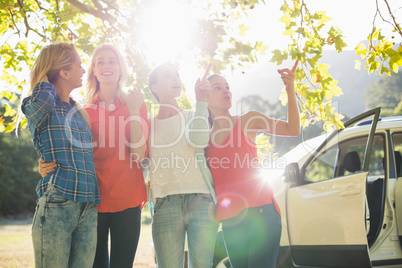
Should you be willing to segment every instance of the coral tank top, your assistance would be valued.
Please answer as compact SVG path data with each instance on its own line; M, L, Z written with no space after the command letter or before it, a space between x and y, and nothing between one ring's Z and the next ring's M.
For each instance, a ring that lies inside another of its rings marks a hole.
M246 208L257 207L264 205L273 203L280 215L280 210L274 198L272 190L266 179L261 176L259 160L257 154L257 145L246 136L241 127L241 118L240 116L233 128L222 144L220 145L214 143L214 136L212 136L208 147L206 150L208 164L214 180L218 203L216 210L216 220L223 220L237 216L240 212Z

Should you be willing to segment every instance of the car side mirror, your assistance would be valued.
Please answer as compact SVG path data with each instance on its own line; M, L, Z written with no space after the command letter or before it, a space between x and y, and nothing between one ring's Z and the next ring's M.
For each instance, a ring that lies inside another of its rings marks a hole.
M285 169L285 182L288 183L298 183L300 176L300 171L299 166L297 162L295 162L287 165Z

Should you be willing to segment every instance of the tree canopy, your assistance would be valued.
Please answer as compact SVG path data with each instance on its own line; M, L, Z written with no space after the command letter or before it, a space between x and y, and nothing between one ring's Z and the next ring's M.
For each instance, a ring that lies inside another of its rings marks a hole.
M402 74L398 73L386 79L382 78L378 80L372 84L367 88L364 96L366 107L370 109L380 106L382 107L382 114L386 113L386 115L402 115L401 110L400 112L401 107L399 107L402 102ZM398 107L398 111L394 110Z
M27 77L20 74L29 69L39 50L45 45L55 41L73 42L81 54L89 56L98 45L104 43L114 44L123 51L130 69L131 76L128 82L144 88L150 70L154 63L148 52L151 45L143 42L144 26L152 25L145 34L152 35L154 29L165 27L174 28L174 24L168 24L180 15L195 19L188 23L188 32L175 34L175 29L166 28L167 38L162 45L169 50L170 39L180 39L180 35L193 35L190 42L173 44L176 49L171 59L174 63L190 57L201 66L206 66L208 62L213 62L213 72L219 72L227 68L234 69L255 63L259 55L269 53L267 45L261 41L252 42L247 40L247 27L241 23L248 11L266 3L262 0L237 1L233 0L209 0L205 1L187 0L165 1L149 0L145 1L113 0L3 0L0 4L1 63L2 67L1 80L9 85L0 95L0 99L6 107L5 113L0 113L0 131L10 132L13 128L12 122L22 89L27 83ZM280 20L284 24L283 35L289 40L288 47L282 50L269 51L273 55L271 61L281 64L285 59L300 60L299 67L296 71L296 91L302 107L301 116L303 126L315 121L323 121L325 129L342 128L342 116L336 113L331 105L331 97L342 95L342 90L337 86L337 82L328 71L329 65L320 61L323 50L328 47L334 47L340 54L346 45L341 30L329 24L330 20L324 11L310 11L307 0L284 1L279 11L283 14ZM367 33L368 45L360 44L356 49L356 53L362 56L362 61L356 63L357 67L363 65L368 71L390 75L397 72L402 63L402 47L398 44L394 44L392 37L383 36L376 22L380 20L387 21L395 34L402 37L401 27L394 14L399 7L391 7L388 0L370 0L377 3L377 12L374 17L372 31ZM154 11L159 7L161 12L147 18L146 14ZM281 97L282 104L286 104L286 94Z

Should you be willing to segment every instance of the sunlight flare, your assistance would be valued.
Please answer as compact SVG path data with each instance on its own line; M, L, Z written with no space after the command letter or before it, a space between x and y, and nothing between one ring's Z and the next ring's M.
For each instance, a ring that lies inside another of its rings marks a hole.
M195 9L188 6L185 2L179 1L159 1L150 7L145 17L142 18L143 23L139 33L139 40L151 61L157 64L179 57L182 52L189 50L194 37L194 29L200 14Z

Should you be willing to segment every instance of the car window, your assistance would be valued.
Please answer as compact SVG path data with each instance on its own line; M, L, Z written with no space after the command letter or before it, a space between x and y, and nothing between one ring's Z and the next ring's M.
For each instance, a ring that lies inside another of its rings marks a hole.
M342 148L343 154L341 154L339 167L341 167L337 175L338 176L349 175L362 170L363 168L364 155L367 141L367 137L361 137L357 138L351 139L345 142L341 143L340 147ZM376 134L373 140L369 164L369 176L376 176L376 177L384 175L384 154L385 156L384 150L385 146L383 134ZM357 170L351 170L347 168L351 163L347 163L351 159L346 157L353 152L356 152L358 156L357 162L360 162L360 166L355 168ZM341 169L343 165L344 170Z
M336 146L334 146L326 150L322 153L311 163L306 168L305 177L305 181L310 182L317 182L331 179L335 177L345 176L360 172L362 173L364 157L367 141L367 136L349 139L341 142ZM374 137L370 157L369 172L369 176L372 176L376 178L384 176L384 167L383 163L384 159L384 149L385 147L383 135L377 133Z
M327 180L333 178L334 171L336 160L338 153L338 147L333 147L328 149L317 157L306 169L305 180L309 182L317 182Z
M383 135L379 134L378 134L374 136L370 157L369 171L368 175L376 178L380 177L384 178L385 172L386 161L385 156L385 140Z
M402 152L402 133L393 133L392 136L393 145L394 151L395 163L396 167L396 171L397 177L402 177L402 156L401 158Z

